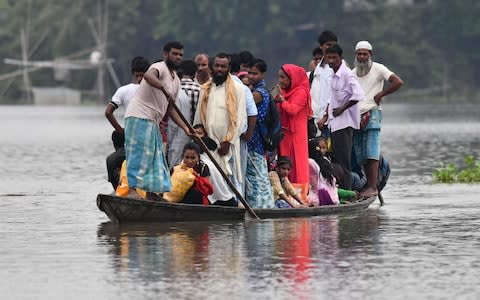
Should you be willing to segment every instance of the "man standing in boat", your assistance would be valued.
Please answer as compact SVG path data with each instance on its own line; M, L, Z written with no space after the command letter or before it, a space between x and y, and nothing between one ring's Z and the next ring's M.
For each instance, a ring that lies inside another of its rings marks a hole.
M122 106L126 109L130 101L133 97L139 85L143 78L144 74L148 69L150 65L149 61L145 57L138 56L133 58L131 64L131 69L132 79L130 84L119 87L112 97L110 102L107 105L105 109L105 116L110 123L114 128L117 131L123 135L124 134L124 130L116 119L113 113L115 110Z
M204 53L200 53L195 56L194 59L197 69L195 77L195 81L199 84L201 85L207 82L210 78L209 59L208 54Z
M326 138L329 136L329 130L325 123L325 121L321 122L322 118L326 112L331 92L330 85L332 77L334 73L325 59L328 47L335 45L338 39L334 32L326 30L322 32L318 37L319 48L323 51L319 62L313 71L309 75L309 80L311 84L310 95L311 93L313 117L318 128L317 136L318 134Z
M348 68L343 60L343 50L337 43L326 50L326 59L330 67L334 73L332 77L330 88L331 90L331 97L327 109L326 115L324 115L319 123L319 128L323 125L328 115L328 120L331 133L333 156L333 160L340 165L346 175L339 184L341 188L349 190L351 189L351 155L354 129L359 129L360 121L360 115L357 103L364 99L364 93L353 72Z
M126 109L131 99L135 93L145 73L148 69L150 65L149 61L145 57L138 56L133 58L131 64L131 72L132 76L131 83L118 88L105 108L105 115L107 119L114 128L115 129L112 135L112 140L114 145L115 151L108 156L106 162L107 162L108 180L111 183L115 190L120 180L120 171L122 164L125 159L124 140L125 140L124 133L124 129L117 120L113 114L116 109L122 106Z
M213 74L212 79L202 86L199 102L195 117L194 124L202 124L207 135L219 145L218 149L211 154L217 161L225 173L230 176L233 182L237 181L245 175L241 173L240 148L240 136L247 120L246 111L246 99L243 84L235 81L230 74L230 59L228 55L224 53L220 53L215 56L213 64ZM236 200L232 199L228 201L219 201L215 202L216 205L235 206L239 205Z
M163 193L171 190L170 176L163 149L163 143L159 128L159 124L166 114L189 135L191 134L186 124L184 124L172 105L176 98L180 87L180 81L175 71L182 61L184 48L180 42L174 41L166 44L163 49L163 55L164 61L152 64L144 76L125 113L125 146L128 184L129 188L129 197L139 198L135 188L139 188L147 192L147 198L155 198L154 193Z
M361 116L361 129L354 132L354 150L358 164L365 166L364 167L367 179L367 183L361 195L367 197L377 195L377 182L380 153L380 133L382 117L381 104L383 97L396 91L403 85L402 79L382 64L372 61L373 47L368 41L361 41L356 44L355 51L355 67L353 71L365 94L365 100L360 102L359 107ZM383 89L385 80L390 83L388 87Z

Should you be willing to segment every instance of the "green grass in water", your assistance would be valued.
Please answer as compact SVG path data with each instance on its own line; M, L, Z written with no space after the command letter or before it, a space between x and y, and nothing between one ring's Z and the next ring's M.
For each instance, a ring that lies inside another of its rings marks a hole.
M457 166L453 163L447 163L449 164L442 163L441 167L433 171L433 178L434 182L439 183L453 183L457 182L464 183L469 183L480 182L480 160L476 161L472 155L464 157L464 161L466 165L465 169L461 170L457 170Z

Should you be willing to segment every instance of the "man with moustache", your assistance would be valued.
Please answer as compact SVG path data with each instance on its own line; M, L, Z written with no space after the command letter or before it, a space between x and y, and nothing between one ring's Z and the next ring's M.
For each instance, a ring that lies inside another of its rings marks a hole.
M362 115L360 130L354 131L354 151L358 163L364 166L367 179L367 183L361 195L367 197L377 195L377 182L380 153L380 133L382 117L381 104L383 97L396 91L403 85L402 79L382 64L372 61L373 47L368 41L361 41L356 44L355 51L355 67L353 71L365 94L365 100L359 103L360 114ZM385 80L390 83L388 87L383 89Z
M196 76L195 77L195 81L199 83L201 85L205 83L210 79L209 60L208 54L204 53L200 53L195 56L194 61L197 68Z
M194 122L195 125L200 124L204 127L206 134L219 145L218 150L211 153L226 174L231 177L233 182L238 182L238 179L244 177L241 171L240 148L240 137L245 124L247 122L246 109L246 99L243 84L235 81L229 73L230 69L230 59L228 54L220 53L215 56L213 63L213 73L212 80L203 85L201 91ZM228 206L238 206L238 202L233 198L228 201L218 201L213 204Z
M364 93L353 72L348 68L343 60L343 50L337 43L326 50L326 59L330 67L333 71L330 88L331 95L327 108L328 120L331 133L333 156L333 160L341 166L346 175L339 183L341 188L350 190L352 181L351 175L351 155L354 129L359 129L360 121L360 115L357 103L364 99Z
M170 174L163 150L163 143L159 127L161 121L166 114L185 131L188 136L192 134L170 103L175 101L180 87L180 81L175 71L182 61L184 48L180 42L174 41L166 44L163 49L163 55L164 61L152 64L145 74L125 113L125 145L127 176L129 188L128 197L139 198L136 188L146 191L148 199L155 199L155 193L163 193L171 190Z

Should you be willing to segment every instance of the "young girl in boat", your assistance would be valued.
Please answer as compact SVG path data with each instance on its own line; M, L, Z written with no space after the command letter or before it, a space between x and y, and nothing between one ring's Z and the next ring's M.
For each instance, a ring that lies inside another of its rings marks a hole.
M274 171L269 172L269 176L270 182L272 186L272 190L275 203L275 207L279 208L304 207L300 197L300 193L295 189L290 181L289 182L288 176L292 167L292 163L290 159L284 156L280 156L277 161L276 166Z
M180 202L188 204L201 204L208 205L208 195L212 194L213 188L209 180L210 172L209 167L200 159L201 151L200 147L191 141L184 146L182 156L183 157L182 162L171 170L172 187L172 191L164 194L164 199L171 202Z
M228 185L214 164L210 159L207 154L202 151L200 157L203 162L209 167L210 173L210 181L213 187L213 193L210 195L208 197L209 202L214 205L227 206L238 206L233 193ZM203 142L210 151L215 151L218 146L216 142L207 135L203 125L199 124L193 126L197 135L201 138Z
M358 199L358 193L354 191L337 188L337 182L334 169L334 166L326 156L319 161L320 174L319 172L318 191L318 195L319 205L336 205L350 201Z

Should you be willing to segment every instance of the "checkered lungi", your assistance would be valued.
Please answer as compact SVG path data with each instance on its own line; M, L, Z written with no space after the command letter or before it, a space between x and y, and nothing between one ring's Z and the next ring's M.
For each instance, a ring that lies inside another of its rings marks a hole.
M128 117L125 121L125 150L127 166L127 176L129 188L139 188L149 192L155 192L159 193L166 192L171 190L171 182L167 164L163 150L163 144L158 125L154 121L150 120L133 117Z

